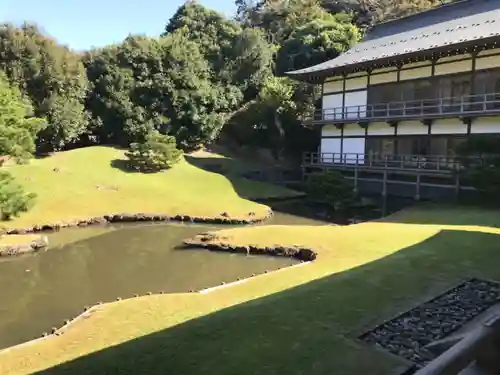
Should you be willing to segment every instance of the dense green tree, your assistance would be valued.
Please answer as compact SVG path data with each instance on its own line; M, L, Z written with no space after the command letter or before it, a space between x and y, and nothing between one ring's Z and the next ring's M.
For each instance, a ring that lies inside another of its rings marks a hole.
M28 24L17 27L11 24L2 24L0 28L0 69L4 70L12 84L17 85L31 100L37 117L47 117L48 125L38 136L37 142L42 150L60 149L77 141L88 130L88 117L84 107L84 101L88 87L85 70L80 60L80 56L64 46L57 44L55 40L41 33L37 26Z
M167 25L164 36L182 30L183 35L191 42L196 43L201 54L208 63L213 73L214 82L228 86L235 86L241 90L247 98L255 97L257 88L271 69L272 60L275 49L267 43L265 33L260 29L244 28L234 20L228 20L221 14L207 8L195 1L190 1L180 7Z
M266 0L235 0L235 4L237 9L236 14L236 20L240 23L245 27L251 28L260 26L260 16L262 9L265 4Z
M30 158L35 150L35 138L38 132L47 125L44 119L33 117L33 109L28 99L22 95L18 88L10 86L4 74L0 71L0 157L9 156L14 158L20 162Z
M344 13L341 13L336 15L324 14L323 18L312 21L296 29L284 43L279 52L277 58L277 73L282 74L291 70L300 69L327 61L336 57L341 53L348 49L359 40L360 34L356 26L351 23L351 17Z
M139 36L129 36L123 43L88 52L84 57L84 61L88 77L92 87L87 98L87 107L92 115L92 133L100 143L109 143L128 146L130 142L141 141L152 129L162 127L165 122L162 109L158 102L163 96L158 88L165 79L165 73L163 68L161 43L156 39ZM160 92L160 97L154 95Z
M362 28L370 26L377 22L383 22L402 17L429 9L433 7L448 3L455 0L321 0L321 5L329 12L334 14L342 12L352 13L356 24Z
M280 45L285 42L296 29L316 19L324 17L325 11L318 0L265 0L260 7L259 14L259 26L266 31L269 41L274 44Z
M233 118L252 107L266 78L272 74L273 56L277 48L266 41L267 35L263 30L255 28L245 28L233 20L227 20L220 14L206 8L195 2L189 2L180 7L166 28L165 39L175 33L182 34L183 37L197 46L202 59L206 61L211 72L211 78L207 78L211 87L212 94L217 95L215 117L209 116L216 122L206 128L218 129L210 138L205 137L205 142L213 140L228 119ZM172 118L172 127L181 122L176 121ZM203 91L210 97L207 85ZM187 130L187 123L182 127Z
M170 120L167 130L168 134L174 135L181 146L190 149L215 140L231 112L240 104L243 98L242 92L235 85L228 85L213 80L213 72L208 61L204 57L197 43L190 40L187 30L182 28L165 36L162 40L166 76L160 92L164 95L164 101L167 116Z
M36 197L35 193L26 193L21 185L16 182L11 174L6 171L0 171L0 220L8 220L15 216L19 216L19 213L26 212L34 205Z
M3 161L5 157L13 157L16 161L21 162L25 161L30 157L35 150L35 144L34 140L36 135L46 124L44 119L37 118L32 116L33 111L30 103L21 93L17 87L11 87L8 83L4 73L0 71L0 155ZM0 220L6 220L28 210L34 202L35 194L26 193L22 187L14 181L14 178L6 171L0 171Z
M93 89L87 102L93 116L93 129L100 142L109 142L127 146L132 142L142 141L151 130L156 129L174 136L182 147L193 148L216 139L229 113L235 109L243 98L243 91L234 85L227 85L214 79L214 74L209 62L200 51L199 44L190 40L187 28L183 27L157 39L138 37L129 37L122 44L86 54L85 63Z
M229 61L236 37L241 33L241 26L235 21L226 19L223 15L207 8L196 1L187 1L184 5L180 6L166 26L164 36L183 29L187 39L197 44L200 52L208 62L211 69L217 74L221 73Z
M263 83L268 76L272 74L272 69L274 64L273 57L276 51L276 46L271 45L266 41L264 32L259 29L247 28L235 37L234 44L228 55L228 62L225 67L226 76L229 77L230 83L236 86L242 91L245 102L252 100L256 97Z

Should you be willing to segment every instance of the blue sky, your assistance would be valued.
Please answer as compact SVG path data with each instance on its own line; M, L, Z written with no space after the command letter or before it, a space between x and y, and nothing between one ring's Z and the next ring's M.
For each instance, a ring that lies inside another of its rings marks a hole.
M179 6L183 4L184 0L45 0L0 0L0 21L19 23L25 21L35 22L41 26L45 32L56 38L59 42L78 50L88 49L93 46L101 46L123 40L129 33L153 36L160 34L163 30L165 25ZM233 15L235 7L233 0L200 0L202 4L210 8L229 15Z

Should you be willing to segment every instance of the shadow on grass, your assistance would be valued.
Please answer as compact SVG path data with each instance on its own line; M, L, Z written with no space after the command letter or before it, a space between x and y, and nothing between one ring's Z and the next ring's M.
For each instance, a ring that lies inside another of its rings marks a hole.
M278 186L270 186L278 184L279 179L275 179L271 176L273 172L273 168L258 168L247 163L244 163L234 159L224 158L197 157L186 155L185 160L190 164L200 169L211 172L220 174L226 177L231 183L235 191L240 197L258 202L262 202L270 200L282 200L300 197L305 194L290 190L281 185L282 189Z
M500 236L475 232L443 231L418 244L368 264L220 311L76 359L38 373L43 375L120 374L202 374L206 375L305 374L382 375L400 365L398 360L358 342L354 338L364 331L401 312L411 308L469 277L500 278L500 270L497 265L500 261ZM294 272L308 272L307 266ZM217 298L217 293L202 298Z
M324 204L319 204L303 199L307 196L304 185L301 181L300 171L290 171L283 173L277 172L271 168L264 167L259 171L255 166L251 168L235 159L225 158L214 158L185 156L187 162L198 168L225 176L231 183L235 191L240 197L270 206L273 211L308 219L333 222L337 224L347 224L353 219L360 219L364 220L379 219L383 213L391 213L413 204L415 201L402 198L394 198L385 203L385 208L383 209L384 202L377 196L370 197L371 204L365 206L361 205L339 212L333 212L327 209ZM255 182L264 182L268 184L280 185L296 191L296 194L266 194L264 187L256 189Z
M136 168L132 166L129 160L121 159L113 159L115 160L111 160L110 165L112 168L117 169L123 172L127 173L146 174L151 174L160 173L163 171L159 170L143 170Z

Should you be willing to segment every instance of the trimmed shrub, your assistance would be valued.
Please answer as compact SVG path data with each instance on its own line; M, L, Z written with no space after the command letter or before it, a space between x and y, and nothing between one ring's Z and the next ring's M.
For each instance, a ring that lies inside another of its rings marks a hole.
M339 172L333 171L317 172L310 175L307 182L308 197L313 201L324 204L335 210L345 209L353 203L355 199L355 195L353 191L353 185Z
M476 188L480 195L481 200L490 204L494 204L498 205L500 202L500 166L491 164L492 165L485 165L472 167L463 174L470 182L472 186Z
M461 164L465 167L461 174L462 178L469 182L479 193L480 201L487 204L500 204L500 138L489 135L475 135L470 137L456 149Z
M32 206L36 197L35 193L26 193L20 184L16 183L12 175L8 172L2 171L0 174L0 210L1 220L8 220L15 216L19 216L20 213L28 211Z
M125 154L129 159L131 167L142 172L154 172L170 168L175 164L178 163L182 155L182 151L177 148L176 141L174 137L162 134L155 130L148 134L144 142L132 143L130 146L130 150Z

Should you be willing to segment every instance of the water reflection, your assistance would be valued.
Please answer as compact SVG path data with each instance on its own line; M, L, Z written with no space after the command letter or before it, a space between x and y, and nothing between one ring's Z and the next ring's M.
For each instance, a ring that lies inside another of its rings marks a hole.
M6 347L32 339L53 326L61 326L64 320L73 317L82 311L83 306L149 292L181 292L209 287L241 278L294 264L295 260L281 257L249 256L179 248L183 239L204 231L218 228L214 226L171 224L143 224L69 229L49 235L51 246L48 251L7 260L0 263L0 283L3 287L0 291L0 347ZM293 220L292 215L274 218L273 223L302 224L313 224L310 220Z

